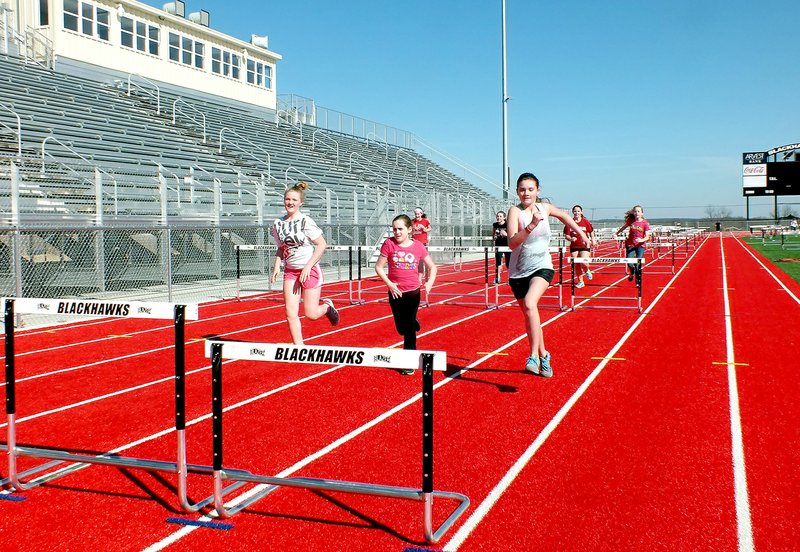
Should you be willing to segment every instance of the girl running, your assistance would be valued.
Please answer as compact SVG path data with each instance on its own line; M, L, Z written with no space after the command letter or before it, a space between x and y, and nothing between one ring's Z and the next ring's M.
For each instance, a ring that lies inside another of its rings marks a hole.
M627 228L628 234L625 241L626 253L626 258L643 258L646 244L651 239L651 231L649 223L644 219L643 208L639 205L637 205L625 213L625 223L617 230L616 234L619 235ZM628 279L631 282L636 275L636 285L641 287L641 278L642 264L636 264L634 265L627 265Z
M275 220L272 226L273 239L278 248L271 278L273 283L277 280L282 264L284 268L283 291L287 321L293 344L302 345L303 341L299 310L300 300L302 295L305 316L313 321L325 315L333 326L338 325L340 317L331 300L326 298L320 306L320 295L324 277L319 262L327 246L322 231L310 217L300 212L308 184L302 180L292 187L285 190L284 197L285 216Z
M581 205L575 205L572 209L573 219L577 225L584 229L585 234L589 237L588 243L582 240L575 230L565 225L564 230L565 239L570 242L570 255L573 257L583 257L587 258L591 256L591 248L595 243L593 231L593 227L590 221L583 216ZM578 281L575 285L576 288L584 288L584 274L587 280L592 280L593 276L587 264L574 263L574 273L578 276Z
M495 247L508 247L508 238L506 216L505 212L499 211L496 215L496 222L493 223L492 235ZM494 284L499 284L501 280L502 259L505 258L506 269L508 270L511 252L503 252L495 251L496 275Z
M419 266L424 265L427 269L427 277L423 287L429 294L437 275L437 267L420 241L411 238L412 220L406 215L399 215L392 220L392 236L383 243L375 268L376 273L388 288L390 305L397 332L404 337L403 349L416 349L416 333L421 329L417 316L420 300ZM414 370L401 370L402 375L412 374ZM386 269L388 263L388 274Z
M519 205L511 207L508 214L508 242L512 252L509 267L509 284L525 318L525 323L530 349L530 356L526 359L525 369L537 375L552 377L551 356L545 347L537 303L548 287L554 275L553 263L549 250L551 231L548 217L553 216L572 229L587 243L589 239L583 229L562 210L548 203L542 203L539 197L540 187L538 178L531 173L524 173L517 179L517 194L520 200Z

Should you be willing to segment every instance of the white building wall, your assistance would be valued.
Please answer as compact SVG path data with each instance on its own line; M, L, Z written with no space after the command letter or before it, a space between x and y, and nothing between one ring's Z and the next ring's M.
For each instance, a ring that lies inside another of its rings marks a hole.
M103 40L83 34L64 28L63 0L46 0L49 4L49 26L39 26L39 0L13 0L21 3L19 15L25 26L38 29L52 40L56 60L65 58L96 66L138 75L146 78L272 109L276 109L277 95L277 63L282 56L268 50L218 32L185 19L132 0L77 0L79 4L90 4L109 11L109 41ZM121 15L128 16L159 28L159 51L157 56L121 45ZM171 60L169 56L169 32L174 32L204 44L204 65L202 69ZM215 46L240 55L241 61L239 81L211 72L212 50ZM271 89L246 82L248 58L272 67Z

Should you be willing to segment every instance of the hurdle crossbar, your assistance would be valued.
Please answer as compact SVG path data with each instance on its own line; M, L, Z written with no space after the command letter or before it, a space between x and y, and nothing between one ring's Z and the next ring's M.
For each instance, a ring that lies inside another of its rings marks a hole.
M214 495L194 504L188 499L187 482L187 473L213 474L213 467L186 463L185 419L185 320L198 320L198 305L191 305L151 302L44 299L34 298L3 298L5 331L5 362L7 434L8 477L0 481L0 487L11 485L16 491L27 491L43 483L63 476L76 470L65 469L43 475L34 482L23 482L26 478L50 470L64 462L104 465L174 473L178 474L178 499L182 508L188 512L195 512L213 502ZM109 454L91 455L74 453L40 446L17 446L15 387L15 314L47 314L100 316L110 318L130 318L173 319L175 335L174 349L175 355L175 427L177 435L177 462L171 462ZM48 459L52 461L21 472L17 471L17 457ZM227 493L238 487L231 485L223 491Z
M212 359L212 411L213 454L215 490L215 508L219 517L228 518L282 486L327 490L414 500L424 502L424 537L431 543L436 543L469 506L469 498L461 493L434 491L433 483L433 371L446 369L446 353L439 351L415 351L411 350L293 345L208 340L205 347L206 355ZM279 362L296 362L320 364L333 364L398 369L420 369L422 373L422 459L423 471L421 489L337 480L297 477L278 477L245 473L240 470L232 471L223 467L223 455L222 358ZM221 492L223 481L230 481L266 484L265 488L230 508L225 505ZM433 497L452 499L460 503L437 529L433 528Z
M551 283L549 287L555 289L555 293L550 295L544 293L540 299L557 299L557 307L560 311L565 309L563 301L564 268L565 250L564 246L549 246L549 254L558 253L558 266L553 265L558 277L557 283ZM491 284L494 288L494 303L491 308L500 308L503 304L501 297L501 284ZM496 252L511 252L510 248L506 246L495 246L487 249ZM487 255L485 260L486 264L486 269L487 287L489 284L489 256ZM540 303L539 307L546 307L550 305Z
M576 310L575 299L586 301L599 298L600 294L586 295L580 295L576 293L576 283L575 264L613 264L638 265L639 269L635 280L636 296L613 297L603 296L603 299L607 301L635 301L636 305L632 307L620 307L609 305L582 305L581 308L636 308L641 314L642 310L642 272L643 258L613 257L568 257L567 260L571 266L571 309Z

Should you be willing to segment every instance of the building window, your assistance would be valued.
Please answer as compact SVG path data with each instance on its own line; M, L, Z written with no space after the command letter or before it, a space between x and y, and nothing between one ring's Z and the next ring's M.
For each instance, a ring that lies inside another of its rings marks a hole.
M39 0L39 26L49 26L49 6L48 0Z
M187 37L183 37L181 41L181 57L182 63L187 65L191 65L192 59L192 40Z
M203 69L204 65L204 44L200 42L194 42L194 63L195 67L199 69Z
M93 36L94 34L94 6L86 3L81 3L82 25L82 31L84 35Z
M157 26L147 24L146 22L136 21L129 17L122 17L120 21L121 25L121 46L135 49L141 52L158 55L159 49L159 30Z
M270 89L272 88L272 68L270 65L252 60L247 60L247 83Z
M170 60L178 62L180 59L180 36L174 33L169 33L169 56Z
M137 20L136 25L136 49L140 51L146 51L146 41L147 40L146 33L146 23Z
M240 56L216 47L212 47L211 60L211 69L213 73L239 80L240 76Z
M80 2L77 0L63 0L63 12L64 28L75 32L79 32L87 36L95 37L105 41L109 41L109 14L108 10L103 9L86 2ZM43 7L45 13L40 12L40 20L49 20L47 12L47 1L43 0L39 7Z
M155 26L151 25L148 28L149 37L148 42L149 46L148 50L150 54L157 56L159 55L159 28Z
M231 78L238 80L240 79L240 56L236 54L231 54L232 58L231 63Z
M128 17L123 17L120 19L121 29L121 45L124 47L133 48L133 20Z
M73 31L78 31L78 4L77 0L64 0L64 7L63 11L64 19L64 28Z
M98 7L96 11L97 31L97 38L105 41L109 41L109 12L105 10Z
M204 67L204 43L192 40L191 38L179 35L175 33L169 33L169 56L170 60L178 62L201 69Z
M270 65L264 64L264 72L263 70L264 78L264 88L272 90L272 68Z
M260 76L257 71L256 67L257 63L253 60L247 60L247 83L252 84L260 85Z

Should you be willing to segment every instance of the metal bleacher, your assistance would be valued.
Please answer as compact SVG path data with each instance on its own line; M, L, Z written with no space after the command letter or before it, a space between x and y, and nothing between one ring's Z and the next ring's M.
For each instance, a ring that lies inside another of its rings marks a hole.
M325 228L331 243L375 244L393 215L421 206L430 212L439 208L463 224L465 215L471 209L469 224L480 226L479 204L496 200L411 149L292 122L290 116L185 90L163 87L155 97L141 82L131 87L130 78L95 80L56 71L9 55L0 57L0 288L7 295L59 296L68 293L92 293L157 286L183 282L222 281L230 277L235 244L265 242L270 222L283 212L282 199L284 187L302 179L311 183L304 208ZM439 219L441 229L450 221Z

